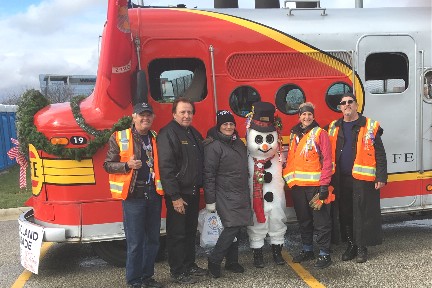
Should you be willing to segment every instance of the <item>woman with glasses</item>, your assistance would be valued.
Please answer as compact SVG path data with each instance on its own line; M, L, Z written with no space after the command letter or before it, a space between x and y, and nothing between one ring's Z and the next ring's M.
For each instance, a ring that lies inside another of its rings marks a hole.
M378 122L364 116L357 112L358 106L356 97L351 93L346 93L341 97L340 106L343 117L330 123L328 131L332 147L332 158L334 173L331 184L335 187L336 200L333 204L334 239L337 243L340 236L349 243L342 257L343 262L356 258L357 264L367 261L367 246L382 244L382 236L380 202L380 189L387 183L387 166L385 150L381 138L383 131Z

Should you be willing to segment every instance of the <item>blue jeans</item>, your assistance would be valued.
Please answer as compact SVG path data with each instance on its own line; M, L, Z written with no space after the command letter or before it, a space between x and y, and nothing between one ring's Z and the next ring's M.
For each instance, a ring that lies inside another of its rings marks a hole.
M152 187L148 194L148 198L137 199L133 198L122 201L123 209L123 220L127 246L126 273L126 279L128 284L142 283L142 281L151 277L154 275L154 267L155 259L157 255L159 247L160 228L161 222L161 198Z

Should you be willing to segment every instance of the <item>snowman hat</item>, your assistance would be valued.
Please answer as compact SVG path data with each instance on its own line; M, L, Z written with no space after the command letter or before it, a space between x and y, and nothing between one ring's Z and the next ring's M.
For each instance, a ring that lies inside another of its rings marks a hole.
M252 110L250 118L250 124L249 128L255 130L259 132L271 132L276 131L275 123L275 107L272 103L266 102L255 102L252 106Z

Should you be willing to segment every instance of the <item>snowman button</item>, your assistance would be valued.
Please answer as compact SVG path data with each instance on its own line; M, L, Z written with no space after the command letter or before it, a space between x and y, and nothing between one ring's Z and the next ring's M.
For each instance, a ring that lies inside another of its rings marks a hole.
M273 192L269 191L265 193L263 198L265 198L263 199L267 202L273 202L274 198Z

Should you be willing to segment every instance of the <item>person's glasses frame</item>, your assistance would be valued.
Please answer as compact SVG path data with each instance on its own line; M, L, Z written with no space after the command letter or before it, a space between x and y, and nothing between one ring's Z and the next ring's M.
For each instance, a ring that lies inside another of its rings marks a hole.
M349 100L345 101L342 101L338 104L344 106L348 104L351 104L355 102L354 100Z

